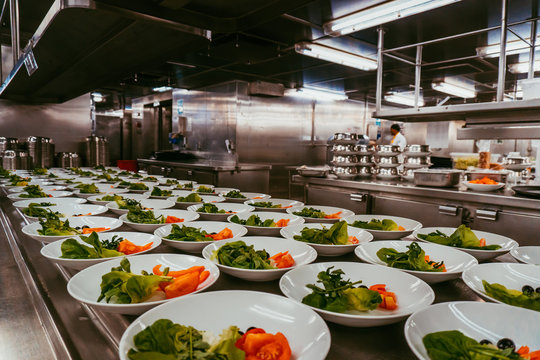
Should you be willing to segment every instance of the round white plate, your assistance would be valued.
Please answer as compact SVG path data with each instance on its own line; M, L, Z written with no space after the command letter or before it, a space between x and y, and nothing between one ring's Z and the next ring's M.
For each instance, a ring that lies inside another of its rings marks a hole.
M112 231L122 226L122 221L118 219L107 217L87 216L85 217L76 217L68 218L70 226L74 228L85 226L85 225L91 228L105 227L110 229L102 232ZM46 242L47 243L62 239L73 237L75 235L49 236L39 235L38 230L43 229L39 222L35 222L27 225L22 228L23 233L38 241Z
M195 212L200 215L200 220L219 221L226 221L228 217L232 214L239 214L247 212L251 212L255 209L252 207L244 204L224 203L213 203L219 210L224 210L228 213L209 213L197 212L197 209L202 208L203 204L192 205L187 208L188 212L189 211Z
M187 241L172 240L164 238L171 233L172 223L159 228L154 231L154 235L160 237L164 244L191 253L199 253L209 244L214 242L214 240L210 239L206 241L195 242ZM193 222L187 222L176 225L181 226L198 228L209 233L218 233L227 227L232 231L233 235L232 239L237 239L247 234L247 230L244 226L237 224L224 222L210 221L197 221Z
M47 207L47 208L53 212L58 212L64 216L61 217L74 217L75 215L84 216L93 216L103 214L109 210L105 207L100 205L86 204L63 204ZM39 217L24 216L31 221L38 221Z
M511 250L510 253L516 260L522 263L532 264L536 265L540 265L540 246L519 246L519 247Z
M481 250L461 248L455 248L474 256L479 261L485 261L502 255L518 247L518 243L510 238L504 236L482 231L472 230L479 239L486 238L486 245L499 245L502 247L497 250ZM424 228L414 231L412 235L417 239L425 243L430 243L417 237L418 234L428 234L438 230L450 236L457 228L441 227L430 227L428 228Z
M381 220L388 219L393 220L399 226L401 226L406 229L403 231L387 231L364 229L372 234L376 240L386 240L399 239L408 236L416 230L421 228L422 224L419 222L411 219L400 217L391 216L383 215L375 215L368 214L364 215L355 215L344 219L348 224L352 224L356 221L363 221L368 222L373 219Z
M47 197L52 198L58 198L67 197L73 195L73 193L68 191L44 191L45 194L50 195ZM31 199L33 198L28 198L20 197L21 193L15 193L7 195L8 196L6 197L12 201L24 200Z
M311 263L316 259L317 255L316 251L308 245L293 240L274 237L244 237L240 239L216 241L206 246L202 252L203 257L213 262L225 273L245 280L254 281L268 281L277 279L287 272L296 267ZM230 242L238 241L243 240L248 246L253 245L255 250L266 250L271 257L280 252L288 251L296 263L291 267L282 269L268 269L260 270L236 268L219 264L217 259L213 258L213 254L222 246Z
M144 199L148 199L148 196L147 196L143 194L136 194L126 193L124 192L120 194L113 193L111 194L105 194L95 195L87 198L88 201L94 204L100 205L104 205L104 206L110 202L111 201L106 201L98 200L103 198L103 196L108 195L119 195L127 199L133 199L139 201L140 201Z
M406 340L413 353L421 360L430 360L422 340L424 336L430 333L442 331L459 330L466 336L470 337L479 342L485 338L495 344L501 339L508 338L513 340L517 348L527 345L532 351L540 349L540 313L530 310L498 304L478 302L448 302L433 305L415 313L407 320L404 331Z
M180 195L169 197L168 200L172 201L175 203L175 207L181 209L186 209L191 206L194 205L206 203L220 203L225 201L225 198L221 197L222 196L210 195L203 195L199 194L199 195L203 201L201 202L177 202L178 197L180 196L184 197L188 196L191 192L185 192L188 194L184 195Z
M81 194L80 189L77 189L73 190L73 194L76 196L88 199L89 198L95 196L101 197L107 195L117 194L120 195L124 194L128 192L129 191L125 189L115 188L111 188L113 189L106 190L100 189L101 192L97 194L95 193L82 193Z
M50 203L55 205L74 204L81 204L86 203L86 199L70 197L64 197L60 198L34 198L18 201L13 203L13 206L17 208L24 208L28 207L30 203L40 203L45 202Z
M243 332L253 326L262 328L266 331L273 334L280 332L284 334L288 341L292 351L292 360L325 360L331 344L330 332L326 324L319 315L310 309L282 296L261 292L230 290L232 291L215 291L178 298L149 311L138 318L127 328L120 341L119 352L120 360L128 360L127 354L129 350L134 347L133 339L136 334L160 319L168 319L178 324L192 326L198 330L206 331L216 336L232 325L238 326ZM202 316L200 309L205 309Z
M156 218L162 215L165 217L170 216L174 216L183 220L180 224L183 222L189 222L198 219L199 215L196 213L184 210L170 209L164 209L162 210L154 210L154 214ZM142 224L131 222L126 219L128 214L124 214L119 217L126 225L132 228L137 231L148 232L152 233L158 228L168 224Z
M401 321L413 313L429 306L435 300L435 295L430 286L420 279L409 274L390 268L367 264L347 262L330 262L306 265L290 271L283 276L280 281L280 288L284 295L301 303L302 299L312 291L305 286L309 284L323 285L317 283L318 272L325 271L330 267L343 270L345 274L342 278L354 281L362 280L362 285L369 286L377 284L385 284L387 290L396 294L398 308L396 310L376 309L368 312L350 311L343 313L338 313L311 307L321 315L325 320L348 326L361 327L367 327L385 325Z
M237 216L242 220L246 220L253 215L257 216L264 222L265 220L272 219L276 222L282 219L289 219L288 225L284 227L266 227L243 225L248 231L248 234L252 236L273 236L280 237L280 229L286 228L290 226L299 225L304 223L304 219L300 217L295 215L271 212L257 212L255 213L251 212L230 215L227 219L228 222L232 223L231 218Z
M271 199L257 200L253 200L253 199L245 201L244 204L249 205L254 207L256 211L286 212L287 208L298 207L303 207L304 203L295 200L283 199L277 199L269 198ZM280 208L271 208L259 207L252 205L257 202L269 202L275 205L280 205Z
M168 302L174 299L169 299L130 304L122 304L108 303L104 300L97 302L101 291L100 284L102 280L102 276L111 271L111 268L119 266L121 261L124 257L119 258L96 264L85 269L74 275L69 281L67 285L67 289L70 295L77 300L90 306L97 310L109 312L134 315L138 315L158 305ZM193 266L203 266L211 273L206 281L199 285L199 288L193 293L196 293L209 288L219 277L219 270L213 263L202 258L189 255L171 254L145 254L143 255L129 257L132 273L139 274L144 270L151 274L154 266L160 264L162 265L161 270L168 266L171 271L187 269ZM190 294L184 296L189 297Z
M164 200L154 199L143 198L143 199L138 200L144 208L152 210L157 210L168 209L174 207L174 202L168 200ZM124 209L120 209L117 203L115 201L111 202L108 202L106 205L107 208L116 214L123 215L121 214L125 214L130 210Z
M240 203L244 203L247 201L245 200L265 201L271 198L271 196L266 194L260 193L246 192L242 192L240 193L246 197L244 198L229 198L224 196L229 192L227 191L223 191L219 193L219 194L225 198L227 202Z
M359 242L358 244L339 245L331 245L310 243L306 243L315 249L320 256L339 256L353 251L360 244L366 243L373 240L373 235L364 230L355 227L347 226L347 229L349 236L355 236ZM313 228L322 229L324 226L327 230L334 224L322 223L307 223L305 224L290 226L281 229L280 234L285 238L294 240L294 236L301 235L301 231L305 228Z
M433 272L398 269L418 277L429 284L437 283L457 278L459 278L462 272L478 264L476 258L464 252L446 247L441 245L428 243L417 243L424 250L426 255L430 257L430 260L437 262L444 261L447 272ZM385 241L376 241L358 246L355 250L356 256L365 262L387 267L387 264L378 258L376 254L381 248L393 248L400 252L405 252L409 249L406 247L412 243L408 241L392 240Z
M464 185L471 190L475 191L484 192L494 191L504 187L506 183L488 184L477 184L471 183L468 181L463 181Z
M354 212L346 209L335 207L315 205L304 205L306 206L301 206L289 208L286 211L287 213L292 214L295 212L301 211L304 208L312 208L320 210L329 215L341 212L341 214L339 214L340 218L331 219L303 217L307 223L333 223L350 216L354 216Z
M67 239L63 239L50 243L41 249L41 254L50 260L63 266L77 270L81 270L98 263L110 260L113 258L83 259L67 259L62 257L61 245ZM158 247L161 243L161 239L158 237L151 234L136 232L108 232L106 233L98 233L98 236L101 241L106 240L111 240L113 236L118 236L128 240L138 246L143 246L151 242L152 242L152 246L148 249L132 255L125 255L128 257L144 254ZM79 239L79 236L73 236L78 242L86 246L90 247L92 246Z

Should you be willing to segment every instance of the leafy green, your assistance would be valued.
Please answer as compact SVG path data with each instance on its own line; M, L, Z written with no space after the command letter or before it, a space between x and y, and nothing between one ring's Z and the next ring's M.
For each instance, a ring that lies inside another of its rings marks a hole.
M137 183L131 183L128 185L128 189L131 190L147 190L149 189L148 186L143 183L139 183L141 182Z
M307 295L302 299L302 303L310 306L329 311L342 313L349 310L366 311L375 309L382 301L380 294L376 291L368 289L364 287L355 287L354 285L361 283L362 281L351 282L350 280L345 280L341 277L345 274L341 269L332 270L333 266L324 271L319 272L317 276L317 283L321 283L324 287L320 287L314 284L307 284L306 287L312 290L312 293Z
M96 200L99 201L109 201L109 202L113 201L122 200L123 198L122 196L114 194L115 195L106 195L99 199Z
M39 185L29 185L23 188L23 190L27 193L22 193L18 196L21 198L32 198L49 197L43 190Z
M378 250L376 254L379 259L384 262L390 267L408 270L436 272L443 272L445 268L443 262L426 261L425 258L426 257L425 252L416 242L413 242L407 246L408 250L405 252L399 252L395 249L391 248L382 248Z
M178 184L178 180L174 179L167 179L166 182L167 185L173 185Z
M199 186L196 191L200 193L213 193L214 191L211 187L201 186Z
M164 237L165 239L181 241L199 242L204 241L213 240L207 237L208 233L205 231L198 228L192 227L188 227L184 225L181 227L176 224L172 224L172 228L170 234Z
M163 197L167 196L168 197L172 195L172 191L170 190L163 190L157 187L154 187L151 193L151 196L159 196Z
M329 229L324 226L320 229L306 227L302 230L300 235L295 235L294 240L317 244L334 245L345 245L349 244L348 227L346 221L339 221L330 227Z
M521 307L537 311L540 311L540 293L536 292L532 292L530 295L526 295L521 291L512 289L508 289L504 286L500 284L496 283L491 284L484 280L482 280L482 283L486 292L486 294L500 301L510 305Z
M48 173L48 178L54 179L52 178L58 178L58 176L52 173L50 173L49 175Z
M232 267L246 269L276 269L270 263L270 257L266 250L255 250L253 245L248 245L242 240L228 243L222 246L216 251L215 255L220 264Z
M11 172L12 171L2 168L0 168L0 177L4 177L5 178L10 176Z
M323 211L310 207L306 207L299 211L293 212L294 215L305 217L316 218L324 218L327 214L326 215Z
M180 189L193 189L194 185L193 182L190 182L186 183L177 185L177 188Z
M48 171L46 168L36 168L32 170L32 173L35 175L46 175Z
M181 196L177 198L176 202L189 202L198 203L203 202L203 199L196 193L192 193L185 197L181 197Z
M119 173L118 172L118 176L131 176L132 173L129 171L123 170L125 171L123 171Z
M152 182L158 182L158 179L156 177L152 176L147 176L149 177L144 177L146 178L142 179L143 181Z
M92 246L92 247L85 246L73 238L68 239L62 242L61 247L61 251L62 253L61 258L76 259L90 259L114 257L124 255L123 253L116 251L119 241L113 239L112 243L107 240L107 245L116 244L116 247L112 249L104 246L104 242L100 241L96 232L92 232L91 236L80 236L80 239L86 243Z
M233 190L231 191L224 195L225 198L234 198L245 199L246 197L239 191Z
M131 185L132 183L128 181L122 181L116 186L120 187L125 188Z
M30 203L26 209L25 207L22 211L26 216L33 217L49 217L53 216L58 217L64 217L64 215L58 212L59 211L53 212L47 208L43 208L43 205L42 205L38 203Z
M224 356L229 360L245 360L245 353L241 350L235 346L236 341L240 339L242 336L238 327L234 326L230 326L228 329L223 330L217 343L210 347L209 351L216 354L220 354Z
M231 222L239 224L248 226L267 227L275 227L277 226L274 220L273 219L269 219L262 221L259 216L255 215L251 215L247 220L241 219L236 215L233 215L230 220Z
M385 231L398 231L398 226L393 220L389 219L383 219L382 221L377 219L371 219L369 222L365 221L361 221L357 220L352 223L351 226L364 229L376 230Z
M140 208L134 208L130 209L127 215L127 220L134 223L145 224L165 224L165 218L161 215L156 218L153 211L149 210L145 211Z
M196 212L209 213L220 213L220 214L224 213L228 213L227 211L223 209L219 209L216 205L209 203L204 203L201 207L196 210Z
M144 178L143 177L143 176L137 173L135 173L131 175L131 178L138 179Z
M63 221L58 218L54 217L46 217L48 218L38 220L43 229L37 231L39 235L48 236L56 236L73 235L77 235L81 233L78 229L70 227L68 220Z
M268 208L282 208L282 205L280 204L274 204L271 202L255 202L251 204L251 205L255 207Z
M93 183L91 184L81 184L76 186L76 188L79 188L81 194L96 194L100 193L100 191L98 187L94 184Z
M438 230L428 234L417 234L418 238L431 242L443 245L463 248L483 250L496 250L502 247L498 245L491 245L481 246L478 238L470 228L465 225L461 225L449 236Z
M459 331L455 330L443 331L430 333L424 336L423 343L431 360L504 360L521 359L521 357L510 348L503 350L497 348L489 345L482 345L474 339L466 336Z
M136 200L125 198L127 199L115 200L117 204L119 209L130 210L143 209L143 208L140 202Z

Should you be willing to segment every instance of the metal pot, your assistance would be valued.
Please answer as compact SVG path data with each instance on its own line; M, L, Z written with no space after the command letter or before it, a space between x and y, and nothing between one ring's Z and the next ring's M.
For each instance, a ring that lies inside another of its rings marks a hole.
M356 169L358 169L357 176L360 177L365 178L370 177L374 174L372 174L372 169L374 169L370 166L360 166Z
M334 166L332 169L333 173L339 178L344 179L350 179L355 178L358 173L358 168L353 166Z
M366 165L369 166L374 164L374 159L372 156L368 155L360 155L362 156L358 156L358 164L362 165Z
M373 145L355 145L354 147L354 151L361 155L370 155L374 153L375 151L375 146Z
M335 154L340 155L347 155L355 152L354 147L354 145L334 144L331 151Z
M18 146L18 139L16 138L2 137L0 137L0 153L1 153L7 150L16 150Z
M426 168L430 166L431 165L430 158L429 156L409 156L404 158L404 167L409 168Z
M419 156L426 155L430 154L430 146L428 145L410 144L412 145L407 145L405 148L404 153L411 156Z
M397 156L378 156L380 157L376 158L376 162L379 167L396 167L400 165L400 164L399 160Z
M400 174L403 179L403 180L412 181L414 180L414 172L417 170L415 169L410 168L406 168L402 170Z
M390 155L397 155L400 153L401 153L400 147L396 145L377 145L376 149L379 154Z
M358 159L356 155L348 155L344 156L340 155L334 155L333 159L332 160L332 164L336 166L353 166L357 164L358 163Z
M390 180L399 178L399 176L397 168L393 167L389 168L381 168L375 169L375 174L378 179L385 180Z
M420 186L445 187L450 187L455 186L459 184L461 171L457 170L433 170L424 169L420 170L416 170L414 173L414 184Z
M13 170L19 170L17 169L27 170L32 168L32 158L29 156L27 151L17 150L6 150L3 155L2 161L2 165L4 169Z
M335 133L332 140L335 144L355 144L358 140L358 134L354 133Z

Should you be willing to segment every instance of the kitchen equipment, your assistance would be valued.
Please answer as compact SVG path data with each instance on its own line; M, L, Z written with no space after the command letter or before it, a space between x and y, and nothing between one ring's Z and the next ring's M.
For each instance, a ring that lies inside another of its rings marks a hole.
M386 167L382 167L374 170L374 173L378 179L385 180L393 180L399 178L398 169L395 167L390 167L384 168Z
M377 165L382 168L391 167L398 167L400 164L399 160L397 156L379 156L375 158L375 160Z
M401 154L400 147L396 145L377 145L376 149L377 153L377 155L384 156L395 156Z
M404 168L400 173L401 176L403 180L409 181L413 181L414 179L414 172L417 170L413 168Z
M519 185L521 186L516 186L512 187L512 191L513 190L519 195L532 198L540 199L540 186Z
M413 156L426 156L431 154L430 147L429 145L428 145L411 144L406 146L403 152L404 155Z
M374 145L370 145L360 144L354 146L354 151L359 155L370 155L374 153L375 151L375 147Z
M471 171L465 172L465 181L469 181L481 179L487 177L494 181L501 183L506 183L507 177L509 173L508 171L490 170L473 170Z
M426 168L432 165L429 156L405 156L403 164L405 168Z
M88 136L85 140L85 144L86 166L109 165L109 146L107 138L102 136Z
M81 163L80 158L78 153L66 152L60 152L56 154L56 166L61 168L65 168L80 167Z
M2 160L2 168L10 170L18 170L16 169L26 170L31 169L32 165L32 159L29 155L27 151L21 150L6 150L3 155Z
M358 139L358 134L354 133L335 133L332 140L331 141L335 144L351 144L353 145L357 143Z
M355 155L344 155L346 156L338 155L334 155L331 163L336 166L355 166L358 162L358 157Z
M295 169L299 175L307 177L326 177L330 171L330 167L326 166L311 166L303 165Z
M32 157L32 166L39 168L52 167L53 163L54 145L52 139L46 137L34 136L29 136L26 141L26 146L27 146L29 155Z
M4 137L0 137L0 153L1 153L7 150L16 150L18 146L18 139L16 138Z
M368 178L372 176L373 174L373 170L372 166L358 166L357 169L357 176L361 178Z
M459 184L461 171L455 170L444 170L440 169L434 170L422 169L414 172L414 184L418 186L446 187L451 187L455 186Z
M334 144L331 150L335 155L350 155L354 153L355 151L354 147L356 146L352 145Z
M358 172L358 167L352 166L333 166L332 171L338 178L343 179L353 179L357 176Z
M374 159L372 156L368 155L360 155L362 156L358 156L358 164L361 165L366 166L370 166L374 164Z

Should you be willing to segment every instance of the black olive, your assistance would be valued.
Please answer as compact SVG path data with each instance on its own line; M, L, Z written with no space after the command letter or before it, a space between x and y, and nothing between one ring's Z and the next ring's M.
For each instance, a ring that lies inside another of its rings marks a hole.
M522 291L524 295L528 296L532 296L532 295L534 292L535 291L533 287L528 285L524 285L522 288Z
M515 345L513 341L511 339L507 338L503 338L497 342L497 347L502 350L509 348L515 349Z
M255 327L251 326L253 327L249 327L246 331L246 332L257 328Z
M83 228L81 229L89 228L91 228L87 225L85 225L81 227Z
M359 288L366 288L367 290L368 287L364 285L360 285Z
M479 342L481 346L482 345L487 345L492 344L492 342L486 339L484 339Z

